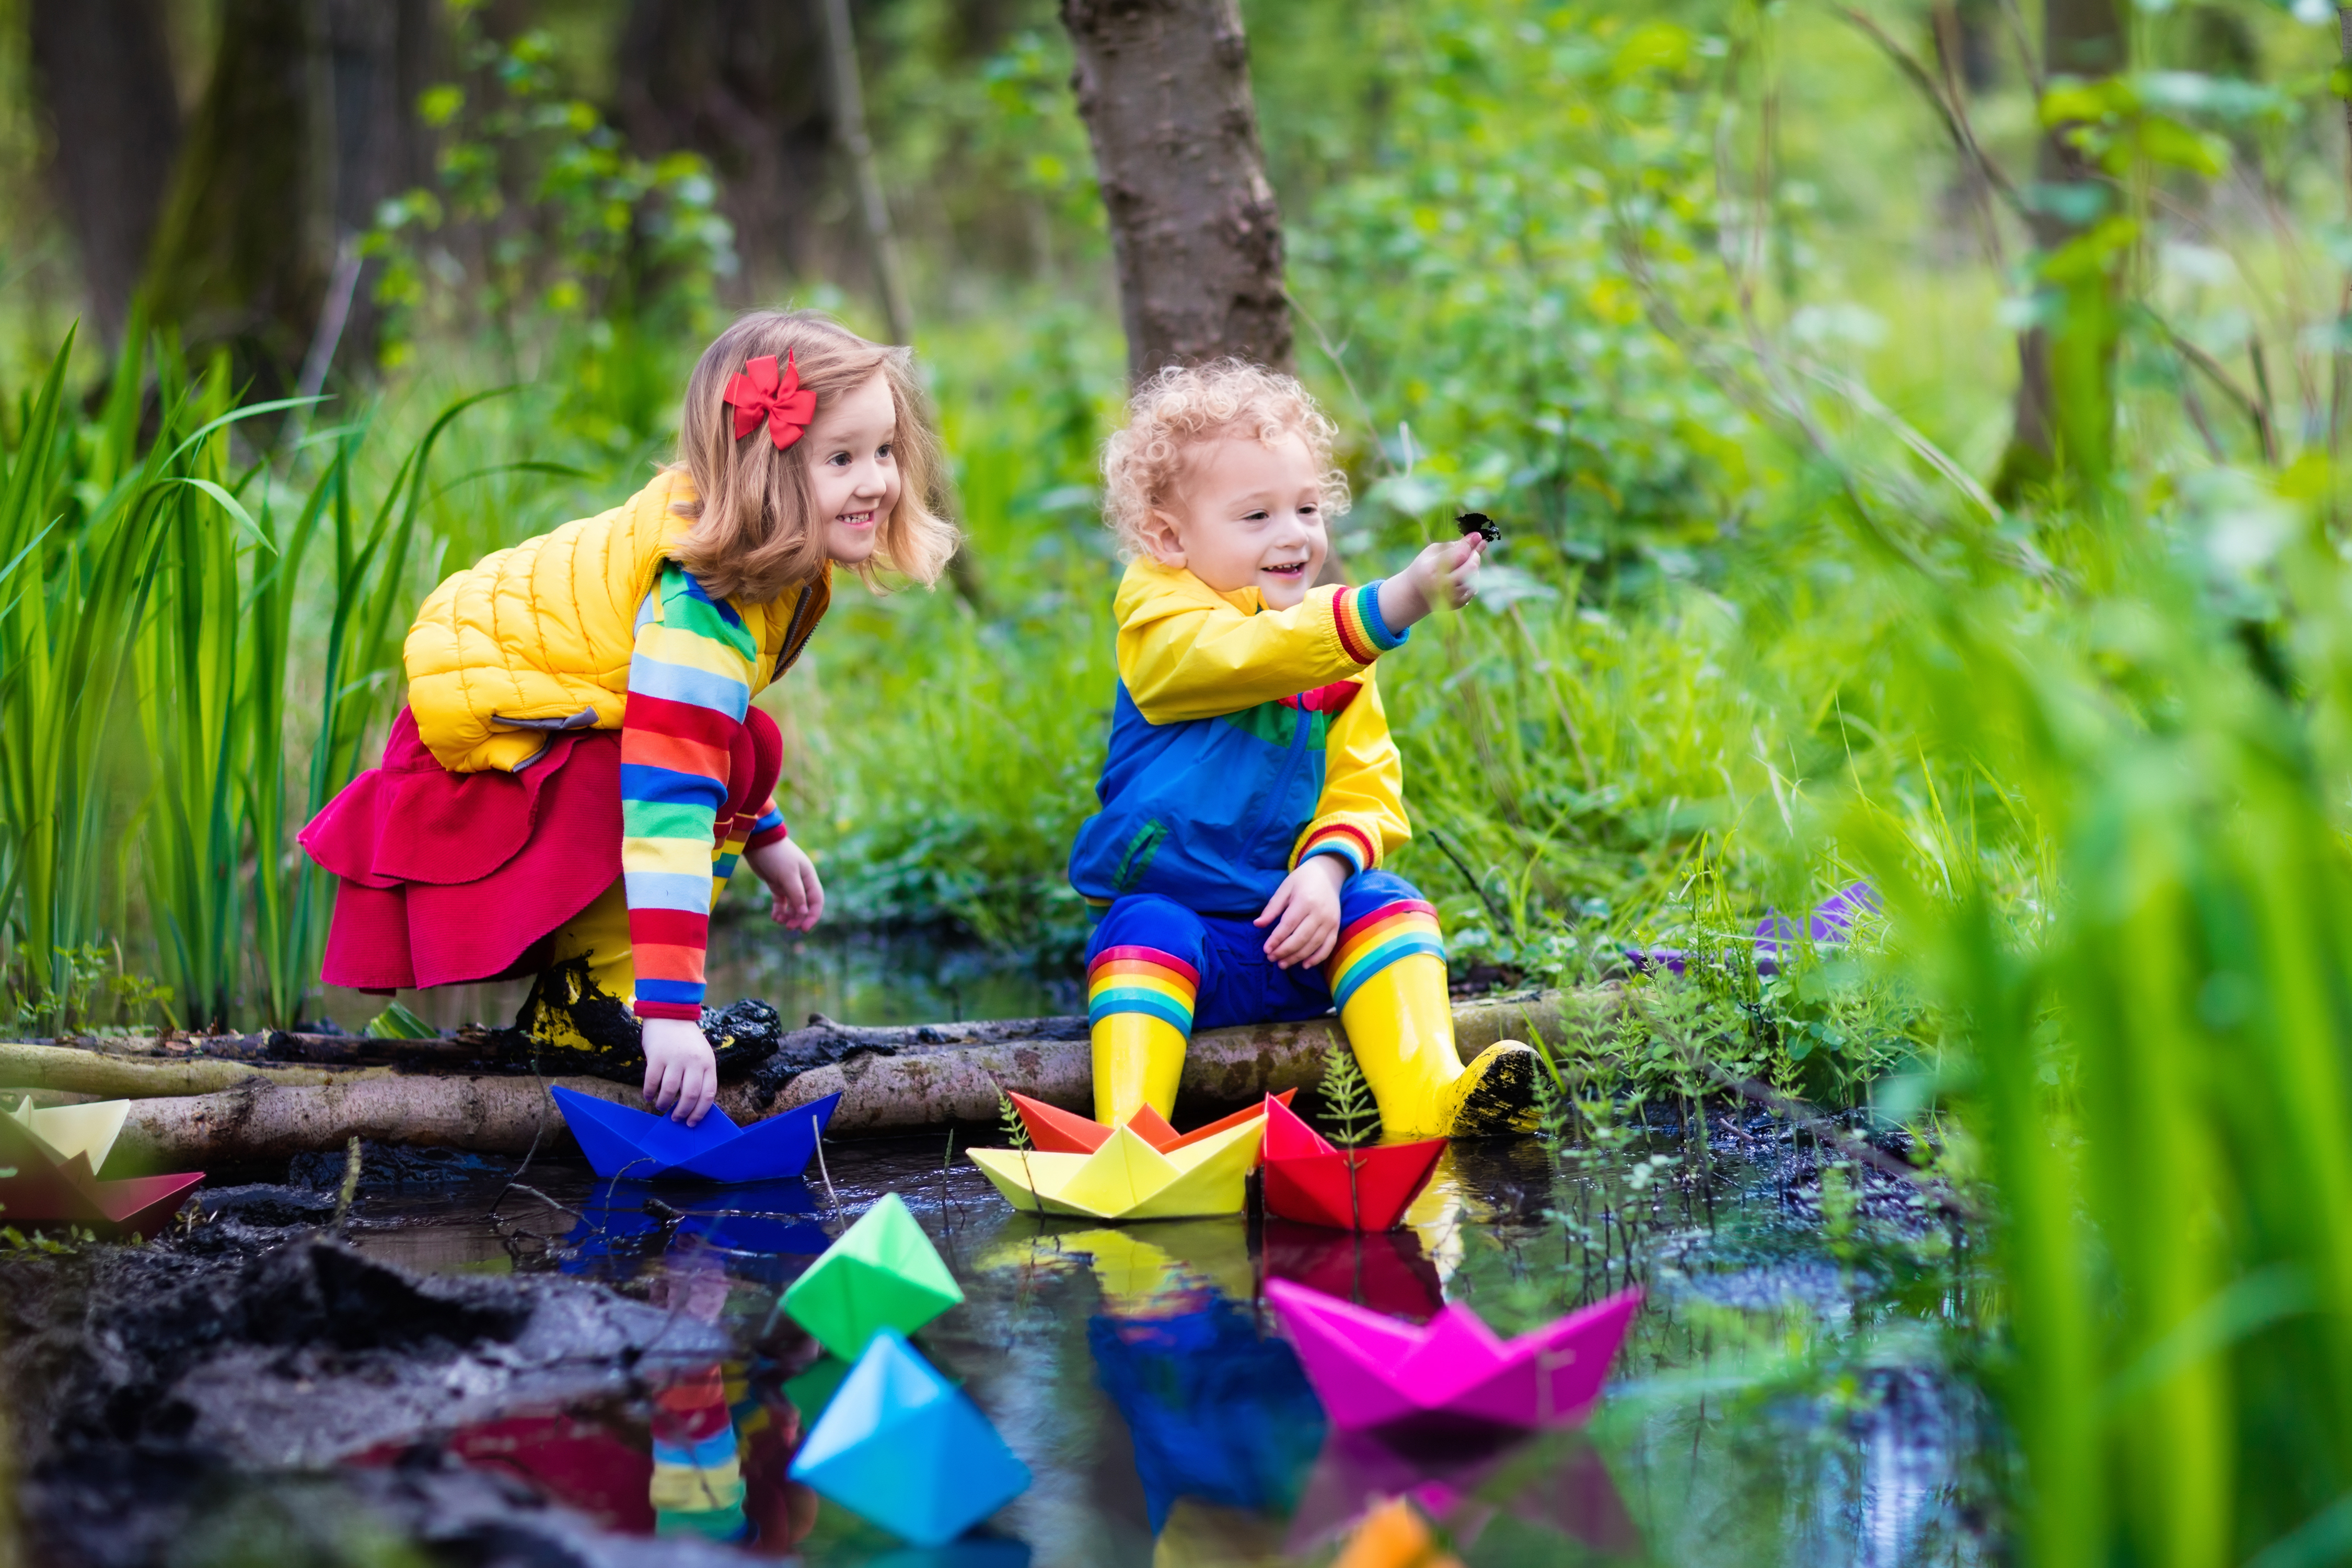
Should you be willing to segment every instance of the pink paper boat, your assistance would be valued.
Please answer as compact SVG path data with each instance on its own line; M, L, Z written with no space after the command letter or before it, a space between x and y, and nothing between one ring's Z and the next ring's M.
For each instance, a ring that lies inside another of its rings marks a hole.
M1611 1361L1625 1335L1642 1297L1638 1290L1626 1291L1508 1342L1501 1341L1467 1306L1451 1302L1424 1326L1400 1322L1288 1281L1273 1278L1265 1291L1332 1423L1344 1430L1360 1430L1432 1416L1526 1429L1566 1426L1582 1419L1599 1396Z

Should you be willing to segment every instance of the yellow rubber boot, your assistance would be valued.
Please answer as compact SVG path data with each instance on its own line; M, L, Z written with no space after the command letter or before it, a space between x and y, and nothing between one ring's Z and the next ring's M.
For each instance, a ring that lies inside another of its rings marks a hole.
M598 1051L618 1045L619 1040L593 1040L579 1027L583 1011L594 1011L605 1027L599 1032L609 1033L632 1020L628 1009L634 998L634 961L625 884L618 880L553 935L546 968L525 1005L518 1024L542 1046Z
M1108 1126L1122 1124L1147 1103L1164 1118L1171 1115L1189 1043L1185 1033L1163 1019L1145 1012L1116 1012L1103 1017L1091 1028L1095 1120Z
M1392 1138L1490 1135L1533 1127L1534 1052L1524 1043L1505 1040L1489 1047L1465 1067L1455 1046L1444 961L1431 955L1416 953L1402 956L1361 980L1340 1010L1342 1028L1381 1111L1384 1134Z

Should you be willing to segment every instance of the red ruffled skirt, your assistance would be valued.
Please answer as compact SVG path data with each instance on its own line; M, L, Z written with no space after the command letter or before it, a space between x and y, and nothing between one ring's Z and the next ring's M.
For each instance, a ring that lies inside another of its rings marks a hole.
M621 874L620 735L613 729L559 734L523 772L447 772L423 743L406 708L396 717L379 767L361 774L304 828L298 841L340 882L321 970L328 985L380 992L504 978L538 969L532 948L594 902ZM733 817L763 812L780 774L782 741L773 721L755 707L735 737L722 831Z

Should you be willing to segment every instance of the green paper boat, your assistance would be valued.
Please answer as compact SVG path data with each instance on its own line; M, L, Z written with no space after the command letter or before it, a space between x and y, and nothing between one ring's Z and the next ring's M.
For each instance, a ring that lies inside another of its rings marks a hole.
M835 1356L855 1362L876 1333L885 1327L909 1334L965 1299L963 1293L901 1197L893 1192L873 1206L782 1294L783 1310Z

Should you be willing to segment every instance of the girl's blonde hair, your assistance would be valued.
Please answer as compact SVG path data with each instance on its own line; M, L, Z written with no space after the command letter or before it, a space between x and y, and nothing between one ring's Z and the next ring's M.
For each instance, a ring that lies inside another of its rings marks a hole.
M811 442L804 436L782 452L775 448L764 421L739 441L724 389L756 357L793 357L801 387L815 392L818 416L879 371L887 378L896 406L895 459L901 479L900 499L878 526L875 564L927 585L934 583L961 540L958 529L933 510L933 486L942 471L941 451L929 403L914 373L911 350L870 343L816 310L752 311L735 321L704 351L689 380L681 423L677 462L690 474L698 500L673 508L697 520L679 550L681 561L714 596L764 603L822 574L828 557L810 478ZM870 567L859 572L872 583Z
M1199 365L1166 367L1141 383L1129 401L1127 425L1108 437L1102 458L1106 519L1129 554L1145 554L1151 514L1177 494L1192 449L1212 439L1239 435L1269 444L1294 434L1304 442L1320 475L1323 506L1329 517L1343 514L1350 502L1347 479L1332 460L1337 427L1295 377L1237 359L1226 358Z

